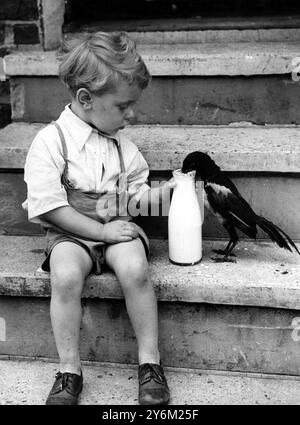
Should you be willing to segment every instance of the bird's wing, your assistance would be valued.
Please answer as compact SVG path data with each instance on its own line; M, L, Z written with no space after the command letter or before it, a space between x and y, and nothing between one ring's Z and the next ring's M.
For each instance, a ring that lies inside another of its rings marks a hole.
M221 186L223 186L228 189L235 195L243 199L237 188L227 175L224 172L220 171L217 173L213 174L212 178L210 180L217 184Z
M223 185L219 178L217 182L207 182L205 186L205 190L207 197L207 199L213 211L222 217L226 221L238 228L250 237L255 237L256 233L256 215L250 206L242 197L232 182L231 182L235 189L234 192L227 185Z

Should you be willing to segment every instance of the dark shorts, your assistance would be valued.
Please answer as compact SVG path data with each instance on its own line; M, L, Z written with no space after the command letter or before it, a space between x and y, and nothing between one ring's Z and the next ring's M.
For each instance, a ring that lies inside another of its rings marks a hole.
M90 256L92 260L93 265L90 273L101 274L103 267L105 264L105 251L108 244L86 241L73 237L70 235L60 233L48 228L46 236L46 245L45 254L46 258L42 264L41 269L48 272L50 271L50 259L51 253L54 247L58 244L62 242L71 242L77 244L83 248ZM149 250L148 241L142 236L144 235L139 234L139 238L142 242L144 247L147 258L149 257Z

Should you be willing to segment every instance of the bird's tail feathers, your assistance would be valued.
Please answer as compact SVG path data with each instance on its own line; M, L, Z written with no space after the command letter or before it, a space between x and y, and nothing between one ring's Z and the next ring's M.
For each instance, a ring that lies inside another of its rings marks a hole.
M259 227L268 234L271 240L276 243L281 247L286 249L292 252L291 246L292 247L293 247L300 256L300 253L297 247L290 237L281 229L273 223L261 216L257 216L256 218L256 222Z

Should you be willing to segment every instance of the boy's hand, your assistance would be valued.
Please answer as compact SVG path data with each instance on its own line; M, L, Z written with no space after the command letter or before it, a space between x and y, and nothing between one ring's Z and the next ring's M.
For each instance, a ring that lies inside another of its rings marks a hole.
M138 237L139 233L135 224L122 220L116 220L105 224L103 228L103 234L102 241L108 243L116 243L130 241Z
M164 186L166 187L164 188L174 189L176 187L177 183L174 177L173 177L168 181L166 182Z

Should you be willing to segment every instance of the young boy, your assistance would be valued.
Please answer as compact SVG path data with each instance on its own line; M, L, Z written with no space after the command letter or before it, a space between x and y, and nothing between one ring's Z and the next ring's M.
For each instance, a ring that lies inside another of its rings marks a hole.
M147 164L135 145L118 132L134 117L132 107L150 82L150 75L134 44L125 33L107 33L99 32L86 36L63 56L59 70L60 77L67 86L71 95L71 103L67 106L58 119L39 132L32 144L26 160L25 179L28 189L27 199L23 205L28 211L29 220L43 225L47 230L46 259L41 268L51 272L51 299L50 310L52 326L60 361L59 372L45 404L77 405L83 382L79 353L79 334L81 319L81 295L85 279L92 272L100 273L104 261L115 273L124 293L127 311L137 339L138 346L139 404L167 404L169 400L169 390L160 361L158 345L158 323L156 297L148 275L148 240L142 229L131 221L128 207L129 203L145 202L152 191L159 190L160 202L174 185L170 180L162 188L151 190L146 183L149 171Z

